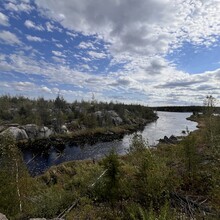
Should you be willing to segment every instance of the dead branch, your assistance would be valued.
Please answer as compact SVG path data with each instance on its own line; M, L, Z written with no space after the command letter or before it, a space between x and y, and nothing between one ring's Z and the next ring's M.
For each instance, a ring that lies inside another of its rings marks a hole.
M202 202L198 202L198 198L196 201L190 198L188 197L190 196L184 196L179 194L175 192L172 192L170 195L171 199L171 203L173 207L178 208L191 218L193 218L199 213L203 215L211 215L216 216L217 214L216 212L209 207L204 205L207 200L208 199L203 200Z

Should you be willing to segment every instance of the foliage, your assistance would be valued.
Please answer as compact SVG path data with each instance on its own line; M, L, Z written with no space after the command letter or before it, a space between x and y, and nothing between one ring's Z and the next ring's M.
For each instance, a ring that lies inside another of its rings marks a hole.
M4 213L11 219L28 219L32 217L40 217L53 218L70 207L74 202L78 201L76 207L66 214L65 219L164 219L189 219L192 215L194 219L206 218L210 215L210 219L218 219L217 215L220 208L220 189L219 185L220 179L219 162L220 150L220 117L211 115L202 115L197 119L202 121L206 126L184 138L178 145L159 145L157 149L149 147L146 141L138 134L134 135L128 154L124 156L118 156L113 151L107 156L98 162L94 161L77 161L65 163L58 166L51 167L43 176L32 178L28 175L20 154L13 140L8 136L4 137L0 136L0 212ZM192 213L190 215L185 211L183 202L178 203L173 199L172 194L179 195L187 201L194 201L207 216L201 216L190 207L190 202L186 203ZM82 102L86 113L90 108L90 104ZM113 108L115 104L111 103L105 107ZM19 210L21 201L23 211ZM100 133L104 131L96 128ZM73 106L79 106L78 102ZM18 173L19 182L16 177ZM122 111L119 107L118 112Z
M188 178L192 178L196 175L198 167L198 156L196 150L196 141L195 136L191 135L190 136L186 138L183 142L184 149L185 161L185 165L186 171Z
M128 105L121 103L115 103L99 102L93 99L92 101L85 101L69 103L61 96L59 95L53 100L46 100L42 97L33 100L20 96L13 97L6 95L0 97L0 122L6 123L33 124L53 127L55 131L60 132L61 130L61 126L66 123L70 129L73 128L74 130L79 129L102 127L108 127L117 126L114 121L110 113L112 110L119 117L122 119L121 125L129 125L135 122L137 124L144 124L147 120L151 120L155 119L156 115L149 107L138 105Z
M145 151L145 149L149 149L148 146L147 142L143 139L141 135L138 135L137 133L135 134L134 135L132 139L132 143L130 144L128 152L131 154L139 153L143 153L141 152Z
M176 216L175 210L172 210L170 205L167 201L159 210L155 210L151 205L149 209L148 207L147 209L140 205L135 203L127 207L127 211L126 215L127 219L136 220L136 219L147 220L176 220L177 218L177 214Z
M7 214L10 217L20 215L25 211L31 210L31 208L27 200L27 196L31 194L32 180L29 176L26 168L24 164L20 153L13 140L8 134L4 136L0 136L0 180L1 178L0 185L0 212Z
M121 166L117 155L114 151L111 151L109 155L105 158L103 159L102 163L101 163L104 169L104 174L102 178L98 183L95 189L96 193L96 197L97 196L99 200L106 201L106 200L112 205L110 206L114 206L120 195L120 171L121 173L120 166Z

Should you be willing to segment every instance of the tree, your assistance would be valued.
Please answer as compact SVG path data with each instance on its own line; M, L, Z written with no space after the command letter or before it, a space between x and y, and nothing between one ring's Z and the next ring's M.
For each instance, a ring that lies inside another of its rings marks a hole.
M35 184L34 179L29 176L27 169L24 163L20 152L18 148L15 143L14 139L9 134L5 134L0 136L0 181L0 213L3 213L11 219L27 219L21 216L24 216L33 209L33 205L35 205L28 200L34 192L33 188Z
M213 113L216 101L216 99L211 95L207 95L204 101L204 105L206 108L206 112L209 116L210 115Z
M51 123L50 116L49 107L49 103L45 100L43 99L45 98L38 98L36 102L37 108L37 112L39 116L39 124L42 125L47 125Z
M29 183L27 183L29 176L28 174L20 153L12 137L11 138L10 134L0 136L0 180L1 178L0 185L0 212L4 213L8 216L14 216L20 213L20 215L23 211L28 209L26 205L29 203L24 204L25 196L28 192Z
M64 98L63 97L63 96L58 95L55 100L54 103L55 108L60 110L64 110L66 108L66 104L67 104Z
M114 205L117 200L120 196L120 166L121 166L116 153L112 150L109 155L105 158L104 159L102 163L103 166L106 171L101 182L101 196L103 199L107 199L107 202L108 200L113 208L114 206Z
M207 134L208 139L209 139L211 144L213 144L214 138L214 132L213 127L214 121L212 120L214 120L213 116L215 104L216 103L216 99L211 95L208 95L204 101L204 104L206 108L205 109L205 113L207 117L206 118Z
M186 173L189 179L192 181L197 172L198 161L198 157L196 149L196 141L195 136L191 135L190 134L183 142L184 151L185 161Z
M66 104L66 102L62 96L58 95L54 102L55 109L56 113L56 121L55 130L59 132L61 131L61 127L64 121L64 116L63 111L65 110L67 102Z

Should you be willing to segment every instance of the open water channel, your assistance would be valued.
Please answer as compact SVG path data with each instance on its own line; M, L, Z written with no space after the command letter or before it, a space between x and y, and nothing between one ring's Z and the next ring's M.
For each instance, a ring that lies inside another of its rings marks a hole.
M50 167L54 165L57 165L63 162L68 161L76 160L95 159L95 160L103 157L108 154L113 147L118 154L123 155L127 153L132 140L133 134L125 135L122 140L117 140L110 142L103 142L97 143L93 145L75 146L71 146L67 145L64 150L60 152L55 149L51 149L48 154L40 154L36 156L32 151L28 150L23 153L24 160L26 163L31 174L34 175L38 175L42 173ZM197 123L185 119L191 115L191 113L162 112L157 112L159 118L154 122L150 123L146 125L143 131L136 132L143 135L141 136L148 142L149 146L155 146L160 138L166 136L168 137L172 135L179 136L183 135L182 131L192 131L196 130Z

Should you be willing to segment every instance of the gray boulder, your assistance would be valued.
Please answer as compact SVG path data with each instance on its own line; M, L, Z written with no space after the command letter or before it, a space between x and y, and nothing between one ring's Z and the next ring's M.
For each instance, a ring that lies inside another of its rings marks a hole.
M111 110L109 111L108 112L108 113L112 121L116 126L122 124L123 121L115 111Z
M173 136L175 135L171 135L169 138L170 142L175 144L175 143L179 142L178 141L177 137Z
M0 127L0 132L4 131L6 127L2 125Z
M39 128L36 124L28 124L22 127L25 129L25 130L27 134L30 139L34 139L37 138L38 134Z
M103 117L103 115L102 111L96 111L94 114L96 117L101 118Z
M38 126L35 124L28 124L22 127L25 129L25 130L27 134L30 139L41 138L48 138L52 133L53 135L53 131L47 127L43 126L43 127Z
M53 131L52 133L52 130L47 127L44 126L44 127L39 128L39 132L37 137L40 138L48 138L51 134L52 136Z
M8 220L6 216L0 213L0 220Z
M111 115L109 116L115 117L119 117L119 116L114 110L111 110L107 112Z
M170 144L176 144L178 142L178 138L173 135L172 134L169 138L166 136L165 135L163 139L159 139L160 144L161 143Z
M64 133L62 134L67 133L69 132L67 126L66 125L62 125L61 128L61 133Z
M28 136L25 130L23 129L22 129L15 127L9 127L9 128L2 132L1 131L1 135L10 134L16 141L27 140L28 140Z

